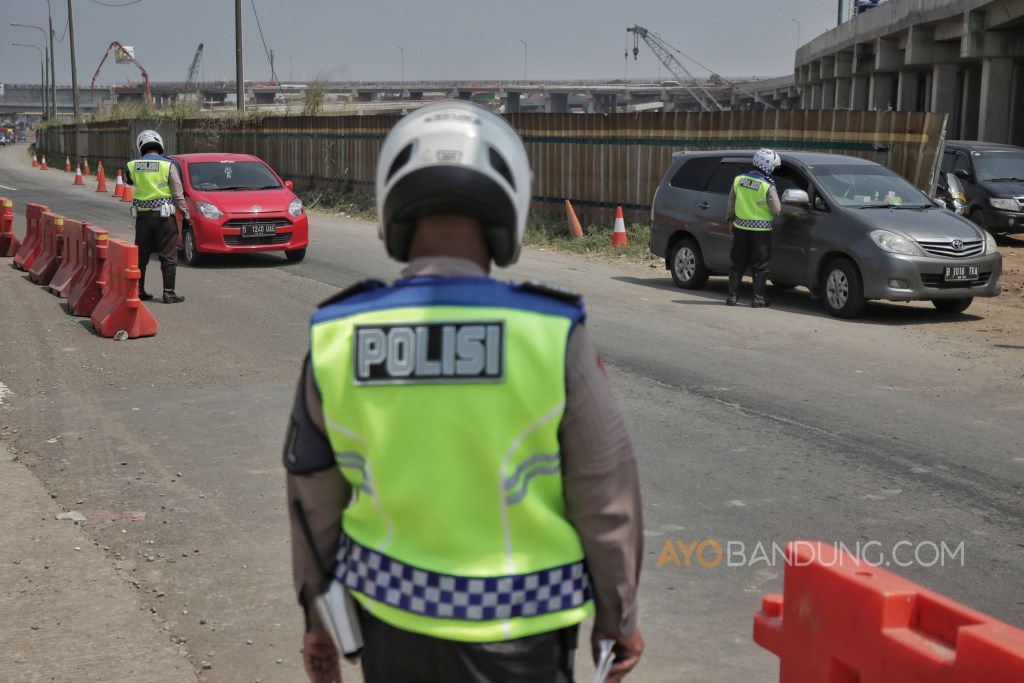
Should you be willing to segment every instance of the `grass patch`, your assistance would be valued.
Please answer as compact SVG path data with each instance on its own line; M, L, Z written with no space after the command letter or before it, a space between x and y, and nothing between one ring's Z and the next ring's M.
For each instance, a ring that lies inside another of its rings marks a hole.
M377 216L375 199L372 193L338 187L323 186L311 188L300 193L299 195L307 209L317 210L325 213L344 214L359 219L376 222Z
M649 250L650 236L650 224L645 222L626 223L628 243L624 248L615 249L611 246L612 226L584 226L584 237L574 239L570 234L567 221L563 218L544 213L532 212L528 219L523 241L524 245L545 247L573 253L604 256L612 256L634 261L646 261L652 258Z

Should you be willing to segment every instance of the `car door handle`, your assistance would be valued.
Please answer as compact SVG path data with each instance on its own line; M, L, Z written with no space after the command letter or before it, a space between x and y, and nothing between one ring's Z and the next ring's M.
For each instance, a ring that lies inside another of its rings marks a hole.
M702 202L697 206L702 209L707 209L712 208L710 204L706 202Z

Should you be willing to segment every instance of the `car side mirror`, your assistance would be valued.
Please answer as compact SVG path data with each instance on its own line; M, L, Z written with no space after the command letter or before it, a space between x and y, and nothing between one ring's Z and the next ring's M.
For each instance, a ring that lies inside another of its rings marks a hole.
M283 182L287 190L293 190L294 186L294 184L292 180L287 180Z
M968 181L972 181L971 175L969 171L965 169L957 169L952 172L957 177Z
M809 196L806 191L799 189L789 189L784 191L781 200L782 204L802 206L806 206L810 204Z

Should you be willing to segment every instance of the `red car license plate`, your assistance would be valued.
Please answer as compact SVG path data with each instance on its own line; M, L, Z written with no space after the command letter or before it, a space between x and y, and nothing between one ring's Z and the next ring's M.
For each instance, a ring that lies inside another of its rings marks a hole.
M255 224L253 225L241 226L241 237L259 237L276 235L277 230L277 226L272 224Z
M974 266L948 265L944 267L944 281L949 282L964 282L976 280L979 276L979 266Z

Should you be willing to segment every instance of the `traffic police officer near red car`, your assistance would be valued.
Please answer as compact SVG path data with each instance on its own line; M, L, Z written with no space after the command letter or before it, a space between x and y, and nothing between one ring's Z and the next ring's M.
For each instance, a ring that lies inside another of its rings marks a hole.
M733 227L733 243L731 253L732 266L729 277L729 293L726 303L731 306L738 305L738 288L745 272L749 267L753 276L753 294L751 306L757 308L769 305L765 293L771 250L771 235L773 218L781 212L782 207L774 181L771 176L781 164L781 158L774 150L763 148L755 153L753 159L754 170L736 177L729 193L727 215Z
M191 223L180 177L174 162L164 156L164 145L161 137L155 130L144 130L137 136L136 145L141 156L127 164L126 182L134 187L132 209L136 219L135 225L140 273L140 299L146 301L155 298L145 290L146 271L151 254L155 251L159 256L163 282L163 303L180 303L185 299L175 292L178 228L174 214L181 211L184 227L191 229Z
M611 640L615 659L609 680L619 680L637 664L644 647L638 627L637 587L642 556L642 521L636 465L627 430L586 327L582 300L575 294L536 283L510 284L487 277L491 265L508 266L517 260L530 201L531 172L521 139L500 116L470 103L451 101L426 106L401 119L381 146L376 187L381 236L391 257L408 264L395 284L366 280L325 302L311 319L310 348L298 386L285 452L296 591L306 613L305 665L312 681L340 681L339 654L313 605L322 588L318 557L339 559L333 575L355 600L363 639L361 662L366 681L571 681L578 625L594 613L592 645Z

